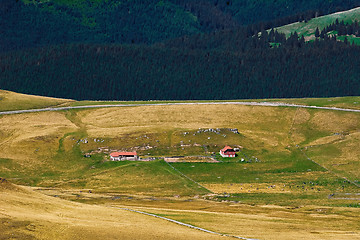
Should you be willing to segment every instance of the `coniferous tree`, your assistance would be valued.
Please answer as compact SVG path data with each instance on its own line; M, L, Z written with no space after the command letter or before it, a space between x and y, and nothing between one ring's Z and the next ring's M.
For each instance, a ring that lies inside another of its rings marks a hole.
M320 35L318 26L315 31L315 36L317 39Z

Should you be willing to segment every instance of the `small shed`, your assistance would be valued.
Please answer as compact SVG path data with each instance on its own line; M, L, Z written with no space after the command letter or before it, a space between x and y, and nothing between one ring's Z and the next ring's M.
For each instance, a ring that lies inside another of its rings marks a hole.
M236 155L235 150L229 146L225 146L224 148L220 150L220 155L223 157L235 157Z
M136 152L114 152L110 154L110 159L113 161L123 161L125 160L136 161L138 160L138 156Z

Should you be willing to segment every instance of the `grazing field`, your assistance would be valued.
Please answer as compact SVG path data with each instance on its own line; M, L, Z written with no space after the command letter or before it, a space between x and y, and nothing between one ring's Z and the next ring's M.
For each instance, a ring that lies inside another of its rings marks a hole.
M338 19L340 23L342 20L346 23L351 23L355 21L360 21L360 8L357 8L350 10L331 14L311 19L307 22L298 22L279 27L275 29L280 32L285 33L286 37L289 37L292 33L297 32L301 36L303 35L307 41L315 39L315 32L318 27L320 31L324 28L333 23ZM353 37L354 39L359 40L359 38Z
M72 220L80 208L79 217L82 227L69 227L70 222L67 217L61 225L68 229L67 238L72 238L82 230L86 230L94 222L83 223L86 214L94 208L94 218L111 206L129 206L162 215L214 231L244 237L264 239L286 239L287 235L294 239L360 239L359 227L357 219L360 215L359 165L360 161L359 143L360 113L289 107L273 107L205 104L200 105L136 106L71 110L52 112L27 113L0 116L0 175L13 183L31 187L20 187L10 184L0 194L9 196L9 200L1 200L5 207L0 206L1 221L11 225L6 225L4 236L8 236L13 228L26 239L38 238L44 232L62 220L56 216L57 206L66 205ZM297 99L281 100L293 103L326 106L357 107L358 97L327 99ZM109 231L114 225L114 216L106 214L98 218L108 223L101 227L101 223L94 228L94 237L114 238L112 234L128 234L119 230ZM144 161L130 161L110 162L108 154L113 151L136 151ZM222 158L217 152L226 145L240 149L236 158ZM50 218L49 222L43 218L29 217L36 210ZM130 219L126 224L135 221L137 214L126 212L124 216ZM46 203L34 203L34 209L27 202L29 198L40 199ZM145 226L143 231L167 237L166 233L149 230ZM16 198L23 198L24 203L12 203ZM23 229L32 228L32 224L38 229L34 232ZM17 210L5 215L14 205ZM59 198L79 202L73 204ZM124 212L119 210L116 220ZM145 238L140 230L138 238ZM185 234L194 234L192 229ZM57 233L49 231L55 238ZM167 163L162 158L171 159ZM38 189L35 193L30 189ZM50 205L46 208L47 200Z

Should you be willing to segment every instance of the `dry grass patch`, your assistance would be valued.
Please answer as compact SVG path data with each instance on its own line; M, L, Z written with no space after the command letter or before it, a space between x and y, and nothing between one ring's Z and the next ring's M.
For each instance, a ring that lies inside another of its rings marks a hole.
M332 136L328 136L317 139L316 140L309 143L304 146L314 146L319 145L330 144L339 141L343 140L346 137L343 135L330 135Z
M303 108L298 108L295 113L295 116L293 124L302 124L306 122L310 119L311 115L307 109Z
M324 209L314 208L294 210L289 210L275 206L259 207L254 208L249 206L233 204L226 207L229 209L233 208L232 212L211 212L211 210L200 211L184 210L157 209L153 208L147 211L159 214L163 214L172 218L185 221L189 223L216 231L244 237L268 240L308 239L320 240L325 239L337 240L338 239L351 240L360 238L359 225L357 218L360 215L358 210L351 211L351 214L345 214L331 213L332 209Z
M256 146L250 146L254 149L256 149L260 146L266 149L270 149L278 151L286 151L285 148L288 144L288 134L287 129L282 130L284 131L280 131L278 132L276 131L272 132L271 130L269 131L245 130L243 133L244 136L249 139L253 141Z
M283 131L283 126L289 124L290 118L287 113L294 110L289 110L266 107L239 106L235 105L174 105L172 106L148 106L90 110L81 111L79 115L84 123L88 125L88 130L89 136L103 136L114 137L123 134L137 132L153 132L177 128L187 129L210 128L238 128L239 130L255 128L264 130Z
M30 95L22 94L8 91L0 90L0 111L21 110L26 109L41 108L59 105L61 104L73 102L73 100L46 97Z
M36 159L54 155L58 147L59 140L65 133L77 130L77 127L65 117L63 113L55 112L43 112L41 113L20 114L3 116L0 119L0 130L2 137L0 140L0 157L19 160Z
M358 170L360 166L360 148L359 150L360 142L360 132L355 132L345 136L345 139L327 144L319 146L312 148L307 148L307 152L312 158L328 168L336 172L353 180L360 181L360 173Z
M284 184L276 183L276 187L270 184L264 183L229 183L225 184L219 183L220 184L214 183L212 184L203 184L205 187L216 193L251 193L278 193L291 192L290 188Z
M313 118L311 119L310 123L315 125L318 130L323 131L328 131L333 133L337 133L349 131L355 128L359 128L360 118L358 114L348 113L338 113L327 111L320 111L315 113Z
M104 239L215 239L224 239L224 237L213 235L185 227L152 217L126 211L119 209L107 207L75 203L44 195L28 190L21 192L0 189L0 222L7 223L0 226L0 239L11 239L15 236L20 236L21 239Z

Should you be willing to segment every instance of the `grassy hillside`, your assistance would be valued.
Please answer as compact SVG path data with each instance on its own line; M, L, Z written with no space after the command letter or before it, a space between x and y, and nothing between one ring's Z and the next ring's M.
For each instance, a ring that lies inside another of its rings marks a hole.
M40 108L51 107L60 106L58 105L74 102L71 100L55 98L44 97L29 95L21 94L13 92L8 91L0 90L0 111L18 110L29 109Z
M215 221L217 225L217 229L221 229L222 232L229 232L234 235L239 236L245 236L251 238L273 240L302 239L324 239L335 240L340 238L345 240L358 239L360 233L351 231L359 226L357 219L359 215L359 211L349 211L347 216L344 215L345 208L336 210L324 208L304 207L298 210L274 207L276 206L258 207L247 206L245 207L239 207L234 204L228 204L227 207L222 209L218 206L208 206L204 204L205 210L190 210L184 211L165 209L147 209L148 211L181 220L185 220L195 223L200 226L210 228Z
M30 239L45 239L49 238L56 239L96 239L100 238L113 239L147 239L151 236L157 239L227 239L174 224L152 217L126 211L115 208L124 206L117 200L113 200L111 205L94 205L70 202L54 197L45 196L32 189L14 185L1 178L0 189L0 201L1 205L0 216L0 237L5 239L9 238ZM180 201L175 199L171 201L157 201L141 200L142 207L131 206L130 208L155 214L216 231L243 237L255 237L259 239L301 239L305 237L317 240L324 239L353 239L358 237L358 233L354 231L359 225L357 220L359 212L355 209L336 208L338 209L311 206L295 209L272 206L253 206L237 204L219 203L200 200ZM93 193L89 195L99 195Z
M179 176L167 165L161 161L132 163L128 162L102 162L108 158L105 152L98 149L137 150L142 157L153 156L208 155L217 151L226 144L243 146L243 150L234 163L206 164L172 164L177 168L216 193L227 192L228 184L235 184L231 192L241 191L238 184L253 183L252 189L260 193L269 185L287 185L270 192L289 191L288 187L294 184L297 189L289 192L302 195L307 191L316 192L320 189L321 194L316 194L320 199L333 192L356 191L352 184L341 184L341 176L357 182L360 176L352 169L357 169L358 157L348 158L346 154L356 154L356 132L358 128L359 116L355 113L347 113L318 110L296 110L296 108L279 108L227 105L223 106L211 105L191 105L189 106L152 106L83 110L74 110L63 112L46 112L5 116L1 117L1 147L0 156L2 164L1 175L20 183L38 186L57 186L67 188L77 188L92 189L102 192L141 193L147 195L188 195L203 194L207 192L190 181ZM332 148L331 161L324 161L323 157L331 152L313 151L318 147ZM296 145L306 152L328 170L318 166L307 159ZM317 183L319 187L311 186L303 188L302 181ZM346 158L346 164L334 164L337 159ZM229 128L237 128L241 134L230 133ZM210 128L219 129L218 133L203 131ZM215 173L218 169L217 165L225 165L220 168L223 172ZM92 153L93 157L85 158L85 153ZM241 163L241 158L252 163ZM344 143L347 151L341 151ZM33 173L34 168L42 170ZM287 200L282 204L292 204ZM158 177L152 177L155 171ZM325 200L324 204L331 204Z
M39 96L18 93L4 90L0 90L0 110L5 111L35 109L50 107L73 106L103 105L114 104L152 104L175 103L191 103L222 102L223 100L185 101L87 101L89 100L80 101L65 99L54 98ZM275 102L312 106L327 107L335 107L355 109L360 109L360 97L352 96L350 97L322 98L302 98L280 99L273 98L271 99L258 99L226 100L228 102Z
M233 44L234 35L232 31L215 34L199 35L185 39L189 44L183 44L152 46L106 45L89 44L61 45L23 51L0 54L0 69L4 69L0 82L3 89L25 93L82 100L143 100L230 99L278 98L302 97L358 96L359 92L357 77L360 71L357 61L360 48L329 40L321 44L303 45L296 40L295 44L288 40L281 48L273 49L263 40L243 36L241 30L239 38L244 40ZM216 41L209 45L207 43L214 37Z
M0 239L7 239L86 239L147 239L151 238L158 239L223 239L225 238L185 227L156 218L115 208L75 203L37 193L27 188L15 186L0 178Z
M320 14L326 14L359 6L359 0L349 0L345 1L335 0L292 1L260 0L238 1L240 0L224 1L211 0L191 1L167 0L146 2L142 1L96 0L52 0L48 1L28 0L17 1L3 0L0 5L1 16L0 21L3 33L0 38L0 51L8 51L32 47L68 43L93 43L150 44L174 38L200 33L211 32L226 29L232 29L242 25L253 25L259 26L267 22L266 26L270 28L290 23L304 19L308 19Z
M303 21L304 22L298 22L276 28L276 30L280 32L285 33L288 38L292 33L297 32L299 35L304 36L307 41L315 39L315 32L318 27L320 31L324 28L333 23L338 19L339 21L343 21L346 23L351 23L355 21L360 21L360 8L355 8L350 10L331 14L312 19L307 22Z
M360 176L357 170L359 166L358 135L360 119L360 114L325 110L278 107L240 106L231 105L189 105L121 107L5 115L0 117L0 175L15 183L35 187L37 191L57 198L48 197L8 184L0 190L2 208L7 215L0 212L2 221L7 223L1 232L6 237L11 231L27 238L58 234L50 229L57 223L69 229L64 236L71 238L81 230L87 231L88 227L93 224L93 217L108 222L88 231L96 237L103 236L110 238L115 234L134 234L141 239L144 232L166 237L167 232L154 232L147 227L146 218L112 210L112 216L106 214L109 208L93 205L108 205L142 207L143 211L155 213L208 229L228 234L264 239L286 239L289 235L298 240L303 236L314 239L354 239L360 235L357 231L359 211L358 186ZM108 153L115 150L122 151L136 150L142 158L170 156L216 157L219 163L190 162L167 163L160 159L148 162L109 162ZM358 97L329 99L299 99L294 101L323 105L334 103L343 106L353 103ZM241 147L237 158L228 160L214 154L225 145ZM129 232L103 231L112 227L114 218L120 219L125 216ZM144 228L135 233L132 223L144 220ZM92 205L70 203L57 199L58 197ZM86 224L82 222L90 210L93 214ZM279 237L276 229L287 230ZM83 226L68 226L75 221ZM239 134L231 132L232 128L238 128ZM247 225L257 225L251 228L243 228ZM301 218L302 224L295 226Z

